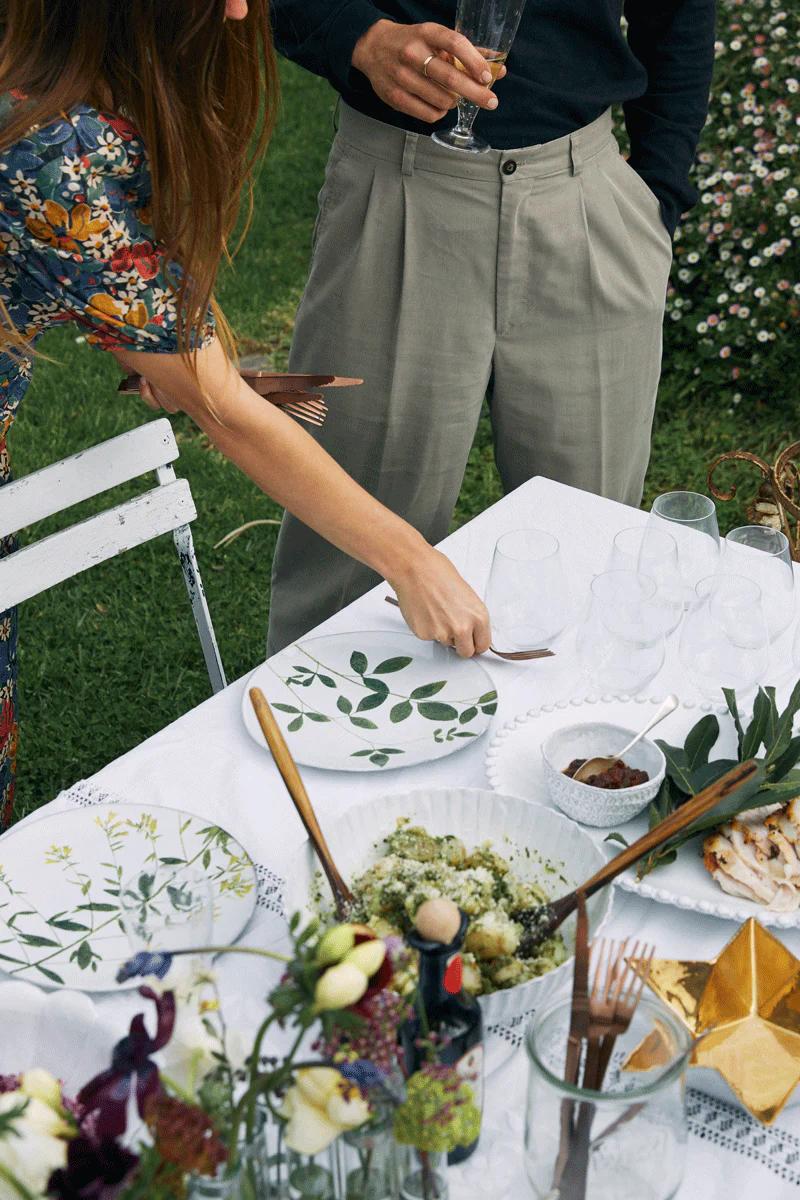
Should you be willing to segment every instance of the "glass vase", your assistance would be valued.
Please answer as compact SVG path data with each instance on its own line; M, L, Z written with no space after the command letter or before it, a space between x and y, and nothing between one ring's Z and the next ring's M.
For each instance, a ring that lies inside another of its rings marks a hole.
M586 1200L672 1200L681 1185L686 1153L685 1075L692 1042L689 1033L668 1008L643 995L628 1030L617 1038L613 1056L600 1091L591 1091L563 1082L571 1014L571 998L561 998L535 1015L525 1036L530 1067L525 1126L525 1162L533 1197L543 1200L580 1194Z
M399 1194L400 1165L398 1159L398 1147L393 1137L391 1116L387 1114L376 1118L364 1127L348 1132L341 1136L338 1142L340 1178L343 1185L342 1200L396 1200Z
M400 1200L448 1200L449 1194L447 1175L447 1156L445 1152L420 1151L412 1147L399 1147L401 1166Z
M216 1177L194 1175L190 1178L188 1189L188 1200L279 1200L280 1192L272 1185L264 1118L261 1114L257 1127L251 1139L240 1146L238 1160L233 1169L228 1165L220 1168Z

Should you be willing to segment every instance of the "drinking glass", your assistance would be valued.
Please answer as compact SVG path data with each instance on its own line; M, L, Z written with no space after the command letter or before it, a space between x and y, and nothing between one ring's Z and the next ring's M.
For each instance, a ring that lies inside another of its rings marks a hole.
M769 664L769 635L763 611L761 590L755 582L742 576L719 574L698 582L695 603L685 616L679 643L679 658L691 681L704 696L720 701L722 687L746 692L764 680Z
M665 660L665 637L655 601L657 584L650 577L633 571L615 570L596 576L591 585L591 601L588 615L578 631L576 645L578 660L583 673L591 684L600 691L628 695L635 695L658 674Z
M657 590L653 600L654 617L661 625L663 633L667 636L675 630L682 619L684 608L684 589L679 567L677 543L671 533L653 524L623 529L615 536L608 562L608 570L626 570L645 575L654 580Z
M650 523L655 527L667 527L677 543L680 567L685 587L684 596L684 606L689 607L694 600L693 592L698 582L712 574L716 570L719 558L719 532L715 503L708 497L694 492L678 491L661 495L655 500L651 510Z
M669 1200L678 1191L684 1171L687 1139L685 1100L685 1075L693 1039L668 1008L648 996L642 996L627 1032L619 1036L601 1091L588 1091L563 1082L571 1012L571 997L563 996L535 1014L525 1034L529 1073L525 1120L525 1164L535 1200L567 1195L556 1178L561 1144L562 1119L571 1117L574 1106L590 1120L585 1200ZM659 1051L650 1055L645 1052L652 1046Z
M210 945L213 921L213 904L211 886L206 876L199 872L180 868L173 870L145 866L133 876L122 882L120 893L121 919L133 953L143 951L169 953Z
M485 58L494 81L507 58L517 31L526 0L459 0L455 28L471 42ZM461 97L458 101L458 118L456 126L449 131L432 133L433 140L443 146L463 152L478 154L489 151L489 144L475 136L472 128L479 110L477 105ZM465 70L459 60L453 59L456 69Z
M569 594L557 538L536 528L505 533L497 540L486 595L486 602L492 621L493 643L503 650L515 650L545 648L564 628L569 618Z
M787 630L794 616L794 574L788 538L782 531L762 526L743 526L730 531L725 539L720 567L721 571L746 577L757 583L762 590L762 601L770 638L773 642Z

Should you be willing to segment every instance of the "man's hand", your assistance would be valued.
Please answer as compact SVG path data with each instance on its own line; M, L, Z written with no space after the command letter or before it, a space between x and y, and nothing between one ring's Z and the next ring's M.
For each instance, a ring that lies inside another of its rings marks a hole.
M459 95L485 109L495 109L498 103L490 88L492 77L481 54L464 36L444 26L431 22L412 25L399 24L388 20L379 20L356 42L351 64L368 78L377 96L385 103L396 110L428 123L435 123L455 107ZM456 57L464 68L463 73L451 64ZM498 78L505 74L504 67Z

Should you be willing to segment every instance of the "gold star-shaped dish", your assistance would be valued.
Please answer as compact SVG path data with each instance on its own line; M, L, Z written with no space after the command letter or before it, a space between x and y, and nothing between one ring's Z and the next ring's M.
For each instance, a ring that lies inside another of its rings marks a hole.
M774 1121L800 1080L800 961L776 938L752 918L741 927L716 960L710 962L694 961L653 960L648 980L649 986L698 1039L689 1064L718 1070L749 1112L766 1124ZM644 1065L644 1043L626 1064L634 1070ZM649 1054L657 1050L651 1043Z

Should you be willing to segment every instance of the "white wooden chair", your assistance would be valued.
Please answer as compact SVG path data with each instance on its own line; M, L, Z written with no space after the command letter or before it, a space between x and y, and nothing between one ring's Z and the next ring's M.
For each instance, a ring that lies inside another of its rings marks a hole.
M60 461L0 488L0 538L15 534L29 524L55 514L151 471L156 471L157 486L147 492L24 547L0 559L0 613L85 570L163 534L172 532L189 596L212 689L216 693L227 684L196 557L190 525L197 515L188 480L176 478L172 464L180 455L169 420L159 419Z

